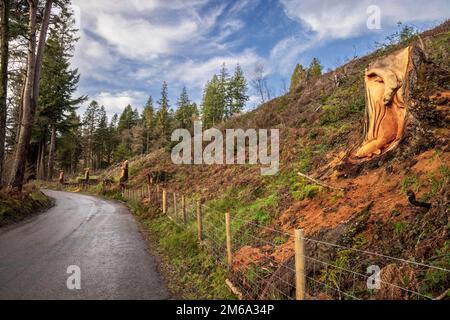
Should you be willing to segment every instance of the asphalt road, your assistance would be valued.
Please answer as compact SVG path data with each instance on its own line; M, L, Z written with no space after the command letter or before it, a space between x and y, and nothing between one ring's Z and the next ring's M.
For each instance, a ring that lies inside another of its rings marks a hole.
M45 193L56 200L55 206L48 211L22 223L0 231L0 299L168 299L169 295L163 279L157 270L156 262L147 250L147 246L134 218L124 205L84 195L46 190ZM67 273L69 266L78 266L80 273L73 269ZM72 288L79 283L82 289Z

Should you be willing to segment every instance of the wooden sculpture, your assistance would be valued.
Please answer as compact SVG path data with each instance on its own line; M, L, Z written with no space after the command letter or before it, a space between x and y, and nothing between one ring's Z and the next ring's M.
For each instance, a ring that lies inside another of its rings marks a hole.
M366 121L364 142L355 150L353 157L360 159L370 159L375 156L389 151L396 147L403 137L408 107L405 102L405 94L408 89L409 81L409 73L412 67L411 58L411 46L407 48L387 56L371 64L365 73L366 99Z
M126 183L128 180L128 166L129 168L128 160L126 160L123 164L121 168L121 172L120 179L119 181L121 185Z
M60 172L59 178L59 182L60 184L64 184L64 172L62 169Z
M85 174L84 181L85 183L89 183L90 177L90 168L86 168L85 170Z

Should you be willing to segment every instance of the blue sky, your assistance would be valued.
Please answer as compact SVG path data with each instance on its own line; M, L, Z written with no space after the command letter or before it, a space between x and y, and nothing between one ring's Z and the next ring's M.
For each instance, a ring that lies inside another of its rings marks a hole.
M397 21L412 24L421 30L431 27L450 17L450 7L447 0L392 1L386 0L245 0L239 1L183 0L74 0L80 39L72 63L80 69L81 77L79 93L84 94L104 105L109 115L120 113L127 103L141 109L150 94L156 102L159 98L161 85L164 80L168 82L170 100L173 108L183 86L187 87L191 99L199 103L205 82L218 72L223 62L232 71L237 63L242 66L248 80L253 77L255 64L262 64L269 80L269 86L276 96L283 92L284 82L288 87L291 73L296 63L308 65L313 57L318 57L326 69L333 69L355 55L361 56L373 50L375 41L380 41L397 30ZM367 8L371 5L377 5L380 9L381 29L368 29L367 24L368 17ZM258 105L255 93L250 87L248 109Z

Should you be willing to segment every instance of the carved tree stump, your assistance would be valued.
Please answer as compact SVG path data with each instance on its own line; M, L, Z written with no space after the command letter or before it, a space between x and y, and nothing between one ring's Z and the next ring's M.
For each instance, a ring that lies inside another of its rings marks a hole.
M85 171L84 183L87 184L89 183L90 177L90 168L86 168Z
M129 178L129 174L128 169L129 171L129 164L127 159L123 164L121 168L121 173L119 181L121 185L125 184L128 180Z
M430 99L431 95L437 92L445 92L447 84L450 79L449 73L441 69L426 59L425 54L416 44L393 53L371 63L365 73L366 93L366 122L363 133L363 137L359 143L349 150L341 168L357 174L363 167L372 166L379 166L392 158L407 160L424 151L434 147L440 139L434 135L434 128L448 125L444 112L434 106Z
M60 184L64 184L64 172L62 169L60 172L59 178L59 182Z

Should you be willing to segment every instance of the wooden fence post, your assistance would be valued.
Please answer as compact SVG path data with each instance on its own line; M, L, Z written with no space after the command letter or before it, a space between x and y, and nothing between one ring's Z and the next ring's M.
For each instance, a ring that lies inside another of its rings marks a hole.
M187 222L186 209L186 200L185 195L182 195L182 206L183 222L185 223Z
M199 199L197 202L197 222L198 240L200 244L202 241L202 215L201 206L201 202Z
M231 269L232 265L232 249L231 230L231 219L230 214L228 211L225 215L226 229L226 235L227 255L227 259L228 265Z
M162 209L164 214L168 213L167 212L167 194L166 189L163 189L162 196Z
M177 217L177 201L176 192L173 192L173 199L174 215L174 219L178 218Z
M296 282L296 300L305 300L305 261L304 238L304 229L300 229L295 231L295 260Z

